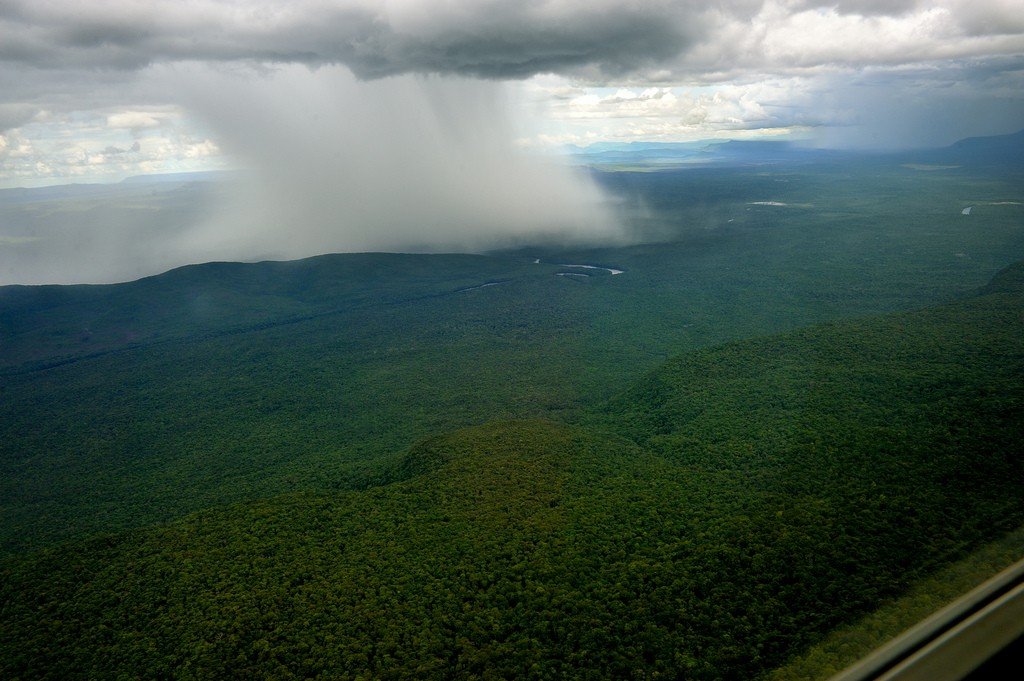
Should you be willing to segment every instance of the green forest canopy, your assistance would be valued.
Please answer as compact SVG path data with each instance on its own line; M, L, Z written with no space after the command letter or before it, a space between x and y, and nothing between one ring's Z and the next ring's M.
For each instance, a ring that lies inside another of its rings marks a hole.
M917 577L1024 521L1024 464L1017 449L1024 420L1024 264L1006 269L975 297L922 310L833 323L682 354L569 425L547 420L498 421L425 439L389 465L377 484L364 490L291 494L199 512L164 525L57 545L3 562L2 674L5 678L127 676L400 678L407 677L751 678L779 664L830 629L904 588Z

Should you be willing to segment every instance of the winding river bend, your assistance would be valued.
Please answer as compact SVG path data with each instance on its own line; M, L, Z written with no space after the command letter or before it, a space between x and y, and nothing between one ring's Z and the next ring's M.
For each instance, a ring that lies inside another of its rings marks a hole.
M482 284L457 289L452 293L458 293L475 290L487 287L501 285L509 282L506 281L489 281Z
M554 263L559 267L570 268L576 268L596 270L603 270L608 272L612 275L618 275L624 273L624 270L607 267L585 264ZM534 264L540 264L542 261L538 258L533 260Z
M579 268L599 270L604 270L608 272L612 275L616 275L624 273L624 270L598 266L583 264L558 264L559 267L572 268Z

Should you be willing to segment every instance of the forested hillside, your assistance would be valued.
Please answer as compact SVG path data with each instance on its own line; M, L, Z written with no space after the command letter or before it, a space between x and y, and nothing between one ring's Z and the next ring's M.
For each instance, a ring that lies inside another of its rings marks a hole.
M825 322L917 308L966 296L1024 253L1024 197L1019 173L992 176L962 169L920 171L869 158L813 165L779 164L630 173L597 173L609 193L627 209L639 243L571 248L550 244L480 255L408 254L336 254L289 262L207 263L113 286L0 286L0 555L21 552L60 541L163 522L209 507L297 491L331 492L376 484L398 455L424 437L497 419L543 419L576 423L583 412L624 391L673 355ZM58 201L34 204L32 216L67 216L68 206ZM624 271L568 267L577 263ZM4 220L18 217L9 205Z
M751 678L786 660L831 627L858 615L928 571L1024 520L1024 461L1018 449L1024 425L1024 265L1004 270L979 294L942 306L834 323L684 353L607 402L588 408L567 425L543 419L494 422L425 439L383 467L375 485L363 490L293 494L203 511L160 526L75 541L7 559L2 564L3 629L0 674L5 678L123 676L221 678L443 678Z

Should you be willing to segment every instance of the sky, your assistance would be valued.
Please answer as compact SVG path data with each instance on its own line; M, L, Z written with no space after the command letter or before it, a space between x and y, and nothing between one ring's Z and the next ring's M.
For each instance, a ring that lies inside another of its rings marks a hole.
M38 234L0 232L0 283L23 281L112 281L178 264L216 259L292 258L332 251L382 250L475 251L545 238L603 242L625 238L613 204L587 176L550 159L575 144L781 138L819 147L881 149L943 146L969 136L1012 133L1024 127L1024 6L1014 0L443 0L0 0L0 188L114 182L136 175L230 169L243 171L232 195L162 240L160 261L141 262L142 241L120 255L110 250L137 226L120 224L92 255L97 264L135 258L132 268L112 267L104 276L78 266L90 257L87 235L78 233L50 268L20 255L30 241L38 254L48 247Z
M945 145L966 136L1012 132L1024 126L1024 8L1019 0L766 0L677 1L567 0L91 0L3 0L0 4L0 186L118 179L127 175L231 167L248 160L226 140L223 111L209 111L211 80L249 89L269 103L287 95L281 75L303 72L303 80L334 88L342 71L352 76L346 97L374 97L374 80L450 81L479 84L506 108L496 125L519 147L536 149L610 141L687 141L700 139L767 137L804 140L819 146L883 148ZM431 88L410 84L411 98ZM343 120L344 112L320 111Z

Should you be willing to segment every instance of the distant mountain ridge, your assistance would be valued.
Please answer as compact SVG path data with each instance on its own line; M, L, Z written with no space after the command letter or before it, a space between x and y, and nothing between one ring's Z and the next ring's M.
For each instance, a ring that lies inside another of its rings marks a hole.
M234 171L214 170L198 171L167 173L134 175L122 179L120 184L197 182L216 181L227 179L234 175Z
M1002 135L969 137L959 140L947 148L961 149L982 148L1004 148L1007 146L1015 146L1019 147L1024 146L1024 128L1014 133Z
M862 158L870 158L905 163L999 166L1024 164L1024 129L1013 134L964 138L948 146L924 149L883 153L831 148L816 148L803 143L785 140L704 140L692 142L654 142L598 143L585 147L568 147L571 156L587 164L598 166L645 164L666 166L679 165L750 164L780 162L807 162Z
M971 137L960 140L949 146L929 152L937 158L965 164L1000 165L1024 165L1024 129L1015 133L1003 135L979 137Z

